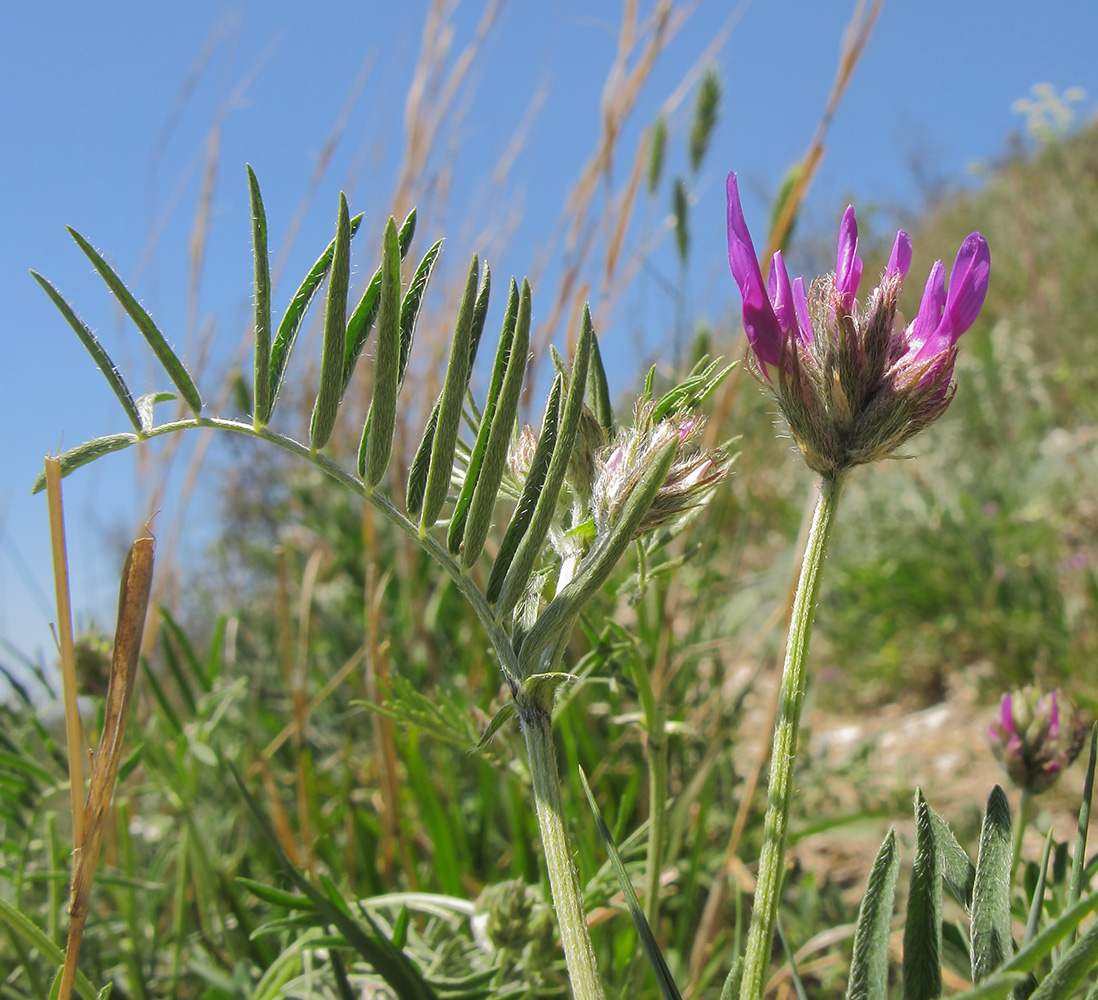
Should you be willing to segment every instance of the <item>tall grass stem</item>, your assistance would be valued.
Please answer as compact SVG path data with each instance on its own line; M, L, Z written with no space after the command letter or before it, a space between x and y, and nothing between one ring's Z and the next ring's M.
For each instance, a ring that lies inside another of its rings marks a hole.
M768 800L752 915L745 956L740 1000L761 1000L765 988L780 897L797 746L806 680L806 663L823 564L829 547L843 479L843 473L822 480L793 605L779 695L780 706L774 732L768 788Z

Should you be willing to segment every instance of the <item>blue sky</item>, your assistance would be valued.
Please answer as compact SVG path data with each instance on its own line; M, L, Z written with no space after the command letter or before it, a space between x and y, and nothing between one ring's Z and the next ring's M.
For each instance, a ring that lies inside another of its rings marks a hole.
M285 306L289 288L330 237L339 188L350 191L352 209L367 212L361 251L376 243L390 203L402 140L404 107L427 10L425 3L194 2L3 5L0 26L8 45L0 70L0 133L5 137L0 198L0 294L4 303L0 389L0 635L28 653L48 649L53 603L45 503L27 492L46 452L125 427L124 416L77 340L26 272L31 266L51 279L108 347L136 394L168 386L146 363L146 353L65 231L72 224L101 249L187 356L187 252L212 122L221 118L221 143L196 320L215 322L220 361L227 358L245 330L250 302L250 232L243 164L251 162L263 186L273 249L278 247L358 75L365 81L286 263L288 280L275 292L276 309ZM1003 155L1008 133L1023 125L1010 106L1039 82L1088 91L1079 113L1092 115L1098 93L1098 9L1091 0L1050 0L1039 18L1020 0L889 0L828 137L828 153L805 209L806 226L829 229L851 197L880 231L910 220L922 201L912 159L933 179L973 184L971 167ZM444 161L453 169L450 196L423 223L428 234L447 234L446 268L462 270L481 233L512 229L492 261L496 277L527 273L547 244L565 198L598 134L600 93L615 52L619 3L513 2L504 6L444 125ZM749 225L762 236L770 194L807 145L828 95L852 1L753 0L714 58L726 92L710 153L694 188L692 265L685 284L689 311L730 332L737 303L724 260L723 177L729 168L739 171ZM120 544L143 518L148 481L129 452L82 470L65 482L77 621L109 619L117 585ZM618 390L632 385L639 355L654 356L675 311L655 279L640 277L599 330ZM622 136L622 149L631 150L663 101L725 25L736 5L702 0L659 61ZM547 93L504 186L493 184L492 173L539 86ZM198 553L210 540L209 491L195 500L178 537L183 548ZM474 34L483 5L466 0L454 12L452 58ZM681 171L692 94L671 118L670 170ZM654 204L638 211L632 247L666 212L667 184ZM159 535L177 523L172 481L157 523ZM667 246L653 252L651 268L679 280ZM179 95L206 47L209 54L182 104ZM200 383L211 398L221 382L210 371ZM547 266L545 288L560 266L559 256ZM620 184L629 165L625 157L614 172ZM362 255L359 277L373 265Z

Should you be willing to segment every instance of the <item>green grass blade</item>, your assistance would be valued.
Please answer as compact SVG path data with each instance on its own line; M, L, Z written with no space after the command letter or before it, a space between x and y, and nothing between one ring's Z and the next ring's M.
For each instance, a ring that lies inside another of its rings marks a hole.
M528 282L524 280L519 298L513 336L507 352L506 370L496 405L490 419L490 426L477 479L472 495L463 537L462 564L464 569L469 569L480 555L489 529L507 459L507 454L513 433L528 359L532 298ZM504 323L505 334L501 339L501 351L508 324L506 317ZM481 424L489 421L487 407ZM501 357L497 351L497 365Z
M1069 1000L1077 988L1098 963L1098 922L1091 925L1067 951L1031 995L1030 1000Z
M344 392L352 377L357 360L365 344L378 313L382 274L380 265L372 277L359 303L352 313L347 323L346 340L343 364L343 386ZM400 259L404 260L410 248L416 225L416 210L412 209L402 225L398 238L400 249Z
M439 413L439 404L436 400L415 455L409 473L406 494L406 511L410 517L417 517L422 509Z
M79 318L74 311L49 281L31 269L31 275L43 289L74 331L105 378L121 404L129 420L139 434L143 433L143 426L134 400L119 371L93 333Z
M971 958L973 981L977 983L1000 967L1013 953L1010 908L1010 891L1012 868L1012 840L1009 802L1002 788L996 784L989 796L981 831L973 892L971 920Z
M1051 827L1046 837L1045 846L1028 916L1026 929L1023 940L1023 945L1027 944L1033 940L1037 933L1044 904L1044 899L1047 875L1053 842L1053 831Z
M0 896L0 920L17 937L40 952L45 959L52 964L60 966L64 961L64 953L41 929L2 896ZM76 971L75 988L84 1000L96 1000L97 990L82 972Z
M591 360L587 378L586 401L606 434L612 436L614 431L612 405L606 374L602 359L597 337L592 337Z
M1096 750L1098 750L1098 722L1092 726L1088 764L1080 808L1078 825L1067 899L1069 907L1080 898L1086 858L1086 847L1093 793L1096 764Z
M520 543L503 584L497 604L497 612L502 618L510 613L520 599L541 551L555 512L573 450L581 418L594 333L589 311L585 305L581 331L572 368L571 379L555 446L543 490L538 500L529 528Z
M60 457L62 478L66 476L76 469L107 454L121 450L139 441L138 435L131 433L120 433L93 439L63 453ZM38 475L30 492L34 495L46 488L44 471Z
M860 907L856 925L850 974L846 996L848 1000L885 1000L887 995L888 945L895 886L897 881L899 860L895 831L891 828L876 856L867 883L866 891Z
M306 312L314 296L320 287L332 263L335 251L334 238L304 278L294 295L279 325L271 350L270 360L268 408L266 413L257 412L264 424L269 420L284 381L287 364ZM355 235L363 216L361 214L350 220L351 238Z
M554 380L547 402L540 433L522 491L502 540L487 583L486 594L489 601L495 601L498 597L514 556L530 524L549 469L559 429L560 398L563 392L563 378L558 375ZM476 532L475 540L483 544L483 537L488 532L485 528ZM474 526L470 517L469 534Z
M580 779L613 868L631 914L647 958L651 966L664 1000L683 1000L641 906L624 864L617 850L610 832L600 812L584 772L581 767L579 773Z
M481 414L478 430L460 493L450 520L447 542L450 552L455 556L462 553L468 516L475 488L479 478L492 424L508 363L518 314L518 289L513 277L510 284L502 332L497 347L484 408ZM477 549L471 557L470 565L479 557L481 549Z
M310 449L314 452L326 445L333 429L344 389L343 377L344 349L346 334L347 300L350 270L350 217L345 195L342 191L340 195L334 251L326 304L320 373L320 383L310 422Z
M968 912L971 908L976 868L949 828L947 823L931 808L931 820L943 878L946 885L955 897Z
M261 415L269 412L271 386L268 375L270 367L271 339L270 272L269 267L267 222L258 181L250 165L246 165L251 206L254 266L254 328L255 341L254 358L254 412L257 425L262 426Z
M918 789L916 795L916 833L915 856L911 876L903 943L903 1000L933 1000L941 995L941 890L942 882L929 807Z
M970 989L950 996L950 1000L1005 1000L1026 979L1025 974L1017 972L1003 971L989 976Z
M1003 971L1011 971L1030 972L1063 940L1068 937L1089 914L1098 909L1098 893L1088 896L1068 909L1055 921L1042 931L1008 961L1003 967Z
M197 417L201 412L202 402L198 391L185 367L169 345L151 318L126 288L124 284L114 271L90 244L73 227L68 227L69 233L92 263L112 293L143 335L186 403Z
M192 644L184 631L168 610L161 605L160 611L165 627L178 649L183 655L192 676L202 689L208 693L212 686L212 679L203 666Z
M393 436L395 426L399 377L401 280L398 236L394 218L390 218L385 230L378 326L378 337L375 363L373 395L368 420L369 432L364 451L365 467L362 471L368 490L372 490L385 474L391 457Z
M439 411L419 527L420 538L435 523L447 497L452 476L454 453L461 419L462 405L470 374L469 361L473 319L479 275L479 259L474 253L470 266L465 287L459 308L442 390L439 400Z

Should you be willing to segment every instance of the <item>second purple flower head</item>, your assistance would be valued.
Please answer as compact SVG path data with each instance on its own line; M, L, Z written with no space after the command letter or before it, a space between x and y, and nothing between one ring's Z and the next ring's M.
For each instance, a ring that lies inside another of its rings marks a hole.
M953 397L952 377L958 338L975 322L986 296L990 267L988 242L976 231L962 241L947 284L941 260L932 266L915 320L905 326L897 311L897 299L911 262L912 246L907 232L899 230L884 273L863 304L856 299L862 271L854 209L848 206L840 225L835 271L816 279L807 290L801 276L791 282L780 251L774 254L766 283L740 205L736 174L727 177L728 262L743 299L743 323L760 372L772 388L807 464L822 475L833 476L848 467L882 459L940 416Z

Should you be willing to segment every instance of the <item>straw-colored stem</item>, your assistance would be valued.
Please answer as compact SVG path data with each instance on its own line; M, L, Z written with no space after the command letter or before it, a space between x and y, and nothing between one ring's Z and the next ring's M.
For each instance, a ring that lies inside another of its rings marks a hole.
M789 814L792 798L796 755L806 678L806 663L819 588L821 571L830 542L842 481L841 475L822 481L793 605L780 690L780 709L774 732L768 788L768 800L753 908L744 963L740 1000L761 1000L765 987L780 897Z
M573 996L577 1000L603 1000L604 995L583 907L578 875L572 860L572 849L565 824L559 774L552 740L550 712L535 706L527 706L519 708L519 716L527 748L537 814L547 870Z
M45 466L55 588L58 614L57 635L60 651L71 796L71 806L74 850L80 850L84 837L84 791L81 729L77 695L77 687L69 589L66 545L61 486L61 465L59 457L50 456L45 459Z

